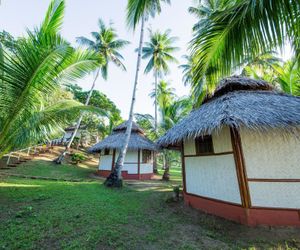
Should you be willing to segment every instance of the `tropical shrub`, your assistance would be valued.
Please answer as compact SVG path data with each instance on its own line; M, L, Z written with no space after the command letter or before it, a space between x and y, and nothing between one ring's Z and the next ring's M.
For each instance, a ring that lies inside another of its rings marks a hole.
M80 153L74 153L71 155L71 159L73 163L78 164L78 163L83 161L87 159L87 158L84 154Z

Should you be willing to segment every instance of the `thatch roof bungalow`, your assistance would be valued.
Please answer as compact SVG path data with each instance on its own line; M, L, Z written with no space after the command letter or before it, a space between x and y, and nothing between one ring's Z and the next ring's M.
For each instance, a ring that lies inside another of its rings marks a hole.
M122 177L125 179L151 179L153 175L153 158L154 154L158 149L157 145L146 137L143 131L137 124L133 122L132 127L130 139L126 156L122 172ZM113 129L112 134L107 137L103 140L91 147L89 150L90 153L100 153L99 168L97 173L101 176L105 177L109 176L115 165L117 158L119 152L122 146L125 139L125 133L127 126L127 122L125 122Z
M70 126L64 129L65 132L61 140L62 143L67 143L71 138L75 130L75 126ZM86 125L80 125L80 126L77 132L75 137L80 138L83 131L84 131L88 128L87 127Z
M295 225L300 226L300 131L300 98L278 92L268 82L239 77L231 77L223 80L212 96L206 98L200 108L195 110L158 140L158 145L169 148L181 145L185 202L194 207L210 213L245 224L252 225L262 224L273 225Z

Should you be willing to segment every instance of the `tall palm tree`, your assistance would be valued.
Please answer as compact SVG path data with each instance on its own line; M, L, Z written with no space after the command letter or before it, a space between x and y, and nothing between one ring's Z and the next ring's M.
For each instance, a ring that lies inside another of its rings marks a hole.
M165 107L169 106L172 102L176 96L174 88L170 87L170 85L167 81L161 80L158 85L156 89L155 87L150 94L150 97L157 100L157 102L159 109L163 109Z
M104 60L93 52L76 50L69 45L59 34L62 24L65 4L63 0L52 0L42 25L33 32L29 31L27 37L19 39L14 45L13 50L8 52L1 48L0 71L0 156L1 157L10 150L20 145L28 144L29 142L44 138L65 123L66 119L70 119L74 111L79 111L80 103L73 101L67 101L47 106L47 97L57 89L61 83L71 82L75 81L91 72L101 64Z
M142 59L149 59L144 72L147 74L153 71L154 76L155 80L155 128L157 131L157 118L158 120L157 113L157 92L158 78L165 74L169 73L170 69L168 63L178 63L177 59L171 54L180 49L178 47L174 47L173 44L178 38L176 37L170 37L171 30L169 30L162 32L149 30L149 42L146 42L144 47L142 49Z
M91 40L85 37L78 37L77 40L78 43L86 47L90 50L98 54L105 59L105 63L98 68L95 75L92 85L86 100L85 105L89 104L91 97L101 70L101 74L104 79L107 80L108 70L108 66L110 62L113 62L115 65L123 70L127 70L122 62L123 58L119 51L129 44L127 40L118 39L117 33L110 23L110 27L107 27L102 19L98 20L99 31L95 32L90 32L94 40ZM76 135L81 123L83 118L83 114L81 114L76 124L75 129L63 152L61 154L55 161L56 163L61 164L66 154L70 148Z
M249 56L254 58L258 55L278 48L282 48L286 45L286 41L289 40L297 59L300 59L300 44L299 35L300 31L299 27L300 19L300 2L297 0L284 0L280 1L260 0L250 0L232 1L224 0L221 8L214 9L199 18L202 24L201 29L196 29L191 44L191 51L192 55L195 59L196 63L193 69L193 84L199 85L202 79L211 83L215 83L219 78L230 74ZM210 1L205 1L201 3L203 7L211 7Z
M191 89L190 90L190 95L192 102L193 100L193 105L195 108L200 106L208 91L208 87L205 80L204 79L200 79L197 85L193 81L193 69L195 64L195 60L192 56L184 55L183 58L185 60L184 64L179 65L179 68L183 70L182 71L183 75L182 80L185 86L190 85Z
M139 74L141 61L141 57L143 44L145 19L150 16L154 17L156 14L161 12L161 2L170 3L170 0L128 0L127 7L127 25L135 30L139 22L141 22L141 28L139 45L138 50L137 62L136 71L130 108L129 117L125 134L125 140L120 151L114 170L106 180L105 184L108 186L114 186L118 187L122 186L122 177L121 172L123 167L126 154L131 133L133 117L134 108L136 96L136 91L139 78Z
M170 87L169 83L162 81L158 84L157 98L158 96L158 105L161 118L158 124L158 135L161 136L167 132L170 129L191 111L192 107L192 103L190 98L184 97L179 99L174 93L174 89ZM145 115L141 114L137 114L136 116L139 124L148 132L151 138L155 138L155 134L154 119L151 115L147 114ZM169 180L170 157L170 153L166 150L164 150L162 156L163 154L163 166L164 170L163 179L165 180ZM153 89L152 96L154 98L155 91Z

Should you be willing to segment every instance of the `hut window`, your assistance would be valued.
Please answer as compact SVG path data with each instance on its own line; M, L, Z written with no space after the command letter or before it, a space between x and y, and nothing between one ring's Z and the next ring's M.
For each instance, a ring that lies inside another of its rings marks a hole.
M109 155L110 151L109 149L105 149L104 151L104 155Z
M196 153L198 155L207 154L211 154L215 151L213 151L213 146L212 137L210 136L200 136L202 137L198 137L195 139Z
M151 162L151 151L149 150L142 150L142 163L147 163Z

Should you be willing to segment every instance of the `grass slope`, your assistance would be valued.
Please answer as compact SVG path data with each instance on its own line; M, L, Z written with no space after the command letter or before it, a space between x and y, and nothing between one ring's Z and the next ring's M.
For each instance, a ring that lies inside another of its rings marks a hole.
M34 176L48 177L53 178L62 178L71 179L73 178L86 179L90 178L90 175L94 173L96 168L82 165L78 166L69 164L65 164L59 165L55 164L50 161L37 160L33 160L19 166L18 167L5 170L5 173L18 174Z

